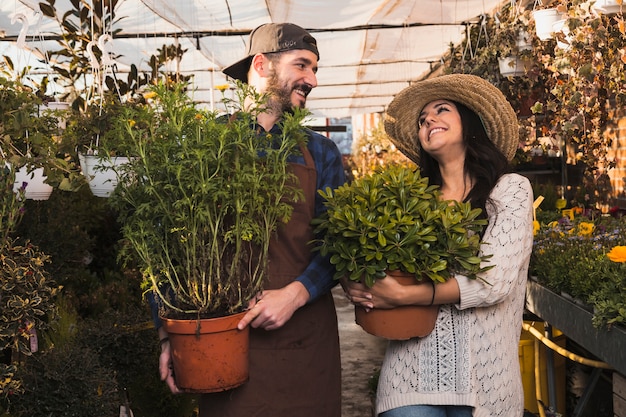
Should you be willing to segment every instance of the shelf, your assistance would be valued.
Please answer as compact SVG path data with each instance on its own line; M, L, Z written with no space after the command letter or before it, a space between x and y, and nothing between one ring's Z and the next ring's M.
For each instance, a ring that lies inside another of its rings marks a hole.
M619 326L614 326L609 330L595 328L592 323L592 313L579 305L555 293L533 281L529 280L527 286L526 309L560 330L568 337L611 366L622 375L626 375L626 329Z

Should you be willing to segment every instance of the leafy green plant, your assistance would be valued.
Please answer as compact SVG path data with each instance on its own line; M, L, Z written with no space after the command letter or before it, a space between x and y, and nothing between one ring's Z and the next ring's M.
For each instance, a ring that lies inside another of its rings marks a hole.
M613 249L626 247L626 223L623 217L594 216L589 213L573 217L562 217L557 221L542 224L535 237L534 248L531 258L530 274L536 276L539 283L558 293L564 293L595 309L593 321L597 327L626 322L623 299L626 293L625 264L626 258L619 261L613 261L607 256Z
M564 47L554 49L551 53L542 52L542 64L551 75L546 86L550 89L552 96L545 106L550 113L549 124L553 136L563 141L572 149L578 160L587 166L587 178L594 184L596 189L595 196L600 202L607 203L607 198L611 193L610 187L597 180L601 173L614 166L615 162L609 151L614 137L608 130L615 126L626 103L626 94L624 88L626 81L626 33L623 15L610 16L603 14L596 14L589 10L588 3L577 0L570 3L563 32L557 33L557 38Z
M269 242L279 225L291 217L292 205L288 202L301 198L296 178L288 169L288 160L307 139L301 124L306 112L298 110L292 115L285 113L279 134L256 131L255 122L264 99L248 86L240 83L238 91L239 102L229 102L237 116L230 119L211 112L198 109L186 93L184 83L170 87L160 84L153 89L155 95L146 111L128 108L121 119L126 125L128 137L138 158L126 166L124 176L110 200L119 211L123 234L131 255L136 257L145 277L145 288L154 290L169 313L192 314L196 317L208 317L241 311L260 288L266 273ZM241 105L247 100L257 104L244 109ZM167 296L170 290L175 297Z
M2 191L0 203L0 221L2 240L0 240L0 350L11 353L8 362L0 364L0 398L4 399L9 395L19 393L22 389L22 383L14 377L19 368L19 358L32 354L31 339L35 332L44 330L55 317L56 313L54 298L59 289L44 268L50 258L29 242L20 242L12 235L21 215L23 191L17 194L13 192L14 177L9 170L2 168L0 172L0 187Z
M5 162L9 164L16 170L25 166L29 172L42 167L47 178L46 182L52 186L68 190L76 188L80 177L74 165L66 159L59 146L58 139L59 130L57 118L53 114L47 113L40 114L41 99L32 87L25 85L21 81L11 77L8 71L3 71L0 67L0 157L4 168Z
M480 241L479 233L487 222L479 217L481 210L471 208L470 204L440 200L439 188L428 184L428 178L423 178L417 170L407 166L392 164L333 190L329 188L319 193L326 199L327 212L313 221L317 233L323 236L315 241L318 245L315 249L325 256L330 254L330 261L336 268L335 279L346 276L355 281L361 280L370 286L388 270L398 270L414 274L419 281L424 275L436 282L443 282L456 273L461 273L473 278L490 268L481 265L488 257L479 255Z

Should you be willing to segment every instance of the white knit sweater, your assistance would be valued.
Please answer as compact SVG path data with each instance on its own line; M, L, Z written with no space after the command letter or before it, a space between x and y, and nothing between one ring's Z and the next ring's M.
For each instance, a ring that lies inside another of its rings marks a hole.
M490 193L496 208L487 210L489 221L483 240L487 243L482 249L484 253L493 255L488 264L496 266L481 276L490 284L456 275L460 290L460 305L441 305L435 328L428 337L404 341L389 341L378 384L376 413L407 405L464 405L474 407L473 417L515 417L523 415L523 395L518 354L528 267L533 242L532 223L532 190L528 180L519 174L505 174Z

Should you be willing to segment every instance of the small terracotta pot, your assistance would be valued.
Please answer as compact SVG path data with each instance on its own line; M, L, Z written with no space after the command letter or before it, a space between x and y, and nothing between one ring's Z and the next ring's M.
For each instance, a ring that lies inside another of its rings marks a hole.
M190 320L175 320L162 318L163 325L169 336L176 385L183 391L191 393L205 393L225 391L243 385L248 379L249 326L242 330L238 330L236 326L246 312L242 312L234 315L212 319Z
M373 309L368 312L363 307L355 306L355 315L356 323L362 327L366 332L376 336L392 340L406 340L416 337L424 337L431 333L434 328L438 314L439 308L438 304L433 306L403 306L390 309ZM431 285L427 277L423 282L417 281L413 274L405 274L395 271L389 271L384 279L396 279L401 285L426 285L430 287Z

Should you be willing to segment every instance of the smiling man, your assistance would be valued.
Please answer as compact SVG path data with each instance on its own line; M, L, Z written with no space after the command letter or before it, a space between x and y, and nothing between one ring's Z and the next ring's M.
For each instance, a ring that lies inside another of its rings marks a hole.
M290 169L297 176L305 199L296 203L289 223L278 229L277 237L270 244L269 274L262 293L258 294L238 327L242 329L250 325L250 364L249 381L237 388L221 393L201 395L198 416L243 417L341 417L341 369L337 320L331 289L337 283L333 280L334 268L327 259L311 251L310 241L314 238L311 220L325 210L322 198L317 191L329 187L334 189L345 182L341 155L336 145L330 139L307 129L307 143L302 145L299 153L290 159ZM319 53L316 40L305 29L293 24L264 24L251 32L245 57L222 71L230 77L247 83L259 92L268 94L267 111L258 115L259 130L280 135L279 120L295 107L304 107L309 92L318 85L316 76ZM172 373L168 367L170 360L169 343L163 343L160 361L160 374L173 391L177 391Z

